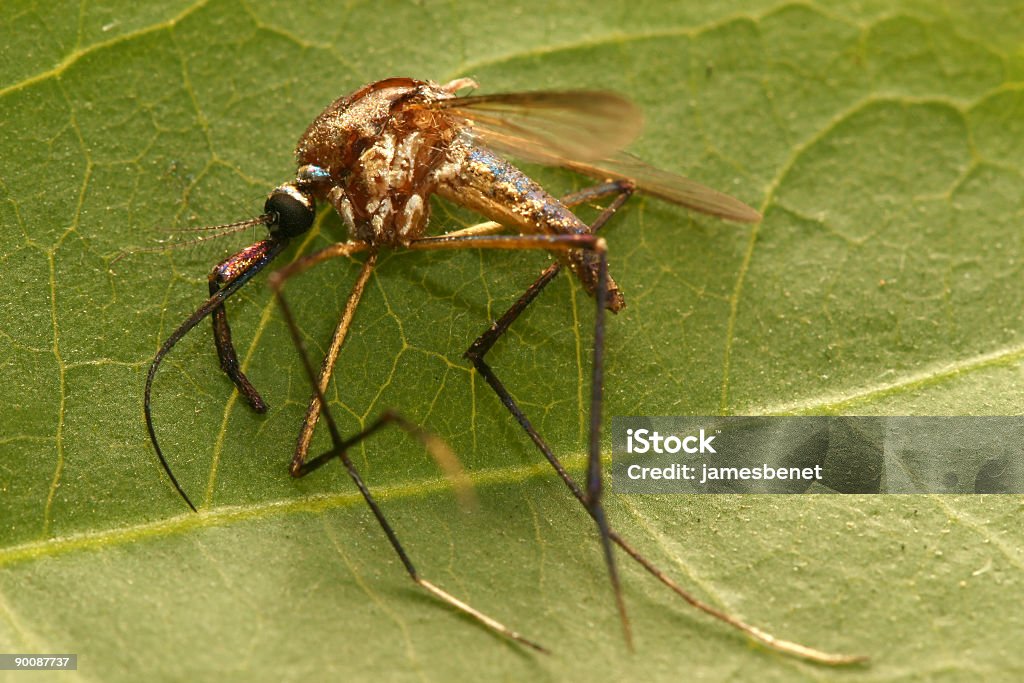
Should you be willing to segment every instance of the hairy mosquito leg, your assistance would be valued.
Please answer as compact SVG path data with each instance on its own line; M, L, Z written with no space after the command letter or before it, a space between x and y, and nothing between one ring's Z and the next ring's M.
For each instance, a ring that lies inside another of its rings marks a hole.
M343 440L328 407L316 373L303 344L302 338L291 310L281 290L284 279L280 277L271 278L271 284L309 380L313 385L334 446L331 451L313 460L304 468L300 465L298 476L314 470L333 457L339 458L381 527L410 577L416 584L442 601L478 621L496 633L543 653L549 653L544 647L530 640L491 617L452 595L420 576L393 528L348 455L348 448L369 436L387 424L397 424L422 439L424 432L394 413L385 413L371 426L350 439Z

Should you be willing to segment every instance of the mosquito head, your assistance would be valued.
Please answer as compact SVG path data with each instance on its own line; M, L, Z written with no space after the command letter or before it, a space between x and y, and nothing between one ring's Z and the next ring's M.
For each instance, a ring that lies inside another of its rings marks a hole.
M264 208L265 219L271 236L281 238L291 238L299 235L311 228L315 215L315 201L313 195L292 182L278 187L271 192L266 201Z

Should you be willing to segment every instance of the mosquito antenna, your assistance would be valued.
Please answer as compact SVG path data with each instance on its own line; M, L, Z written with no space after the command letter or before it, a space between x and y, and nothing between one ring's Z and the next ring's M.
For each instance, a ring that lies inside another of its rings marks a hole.
M227 224L211 226L197 226L163 229L168 232L177 233L215 231L225 231L228 235L246 227L264 222L259 219L266 217L264 216L260 217L254 218Z
M144 253L163 252L186 247L216 239L242 231L246 228L267 223L271 217L268 213L257 217L220 225L169 229L168 232L183 232L220 231L216 234L202 236L183 241L153 246L128 249L119 252L110 263L111 267L126 256L138 253Z
M183 337L200 322L222 305L225 300L233 294L277 256L287 246L289 239L271 238L257 244L263 246L263 254L250 263L236 278L214 294L175 329L160 348L150 366L146 382L144 396L144 410L146 423L150 438L163 469L182 498L194 512L198 511L172 472L169 464L159 446L153 423L151 411L151 396L153 382L157 371L164 358Z

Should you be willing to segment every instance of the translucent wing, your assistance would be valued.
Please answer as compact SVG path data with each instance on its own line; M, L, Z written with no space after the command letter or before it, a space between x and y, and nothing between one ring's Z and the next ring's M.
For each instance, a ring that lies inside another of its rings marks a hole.
M514 93L465 97L438 101L434 105L471 122L472 133L480 143L494 150L526 160L549 164L551 156L586 161L603 158L624 148L638 137L643 127L643 113L630 101L616 94L603 91L551 91L547 92Z
M591 162L563 159L558 161L558 165L582 174L601 179L623 179L632 181L638 190L687 208L724 219L741 222L759 222L762 217L759 212L737 199L677 174L654 167L627 152L619 152L609 157Z
M547 92L499 94L442 100L433 105L468 121L475 140L494 151L527 161L565 168L600 179L622 179L632 181L640 191L703 213L738 222L758 222L761 218L759 213L739 200L679 175L653 167L634 156L621 151L642 132L643 116L637 106L617 94L601 91L553 91Z

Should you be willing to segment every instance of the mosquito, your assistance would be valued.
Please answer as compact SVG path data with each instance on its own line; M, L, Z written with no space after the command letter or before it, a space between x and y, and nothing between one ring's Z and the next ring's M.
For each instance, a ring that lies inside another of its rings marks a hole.
M243 372L232 341L224 302L282 253L291 241L312 227L318 202L327 202L348 228L349 239L297 259L268 278L313 388L290 467L291 476L302 477L337 457L365 500L412 581L440 600L506 637L541 652L548 650L421 577L347 451L385 426L395 425L420 440L446 473L458 480L459 462L440 440L394 411L386 411L360 433L343 438L326 404L325 393L366 284L382 250L498 249L547 251L557 258L495 324L482 333L464 353L595 522L626 643L632 649L632 636L614 553L615 545L685 601L775 650L833 666L864 660L860 657L828 653L777 638L692 596L611 528L602 503L601 440L605 311L617 312L625 306L624 295L608 271L607 244L597 233L636 191L719 218L741 222L758 222L761 214L740 201L675 174L652 167L623 151L642 130L642 114L627 98L605 91L557 91L457 97L458 91L479 86L467 77L443 85L399 76L371 83L333 102L310 125L298 142L296 178L272 190L259 217L214 228L215 232L226 233L265 224L269 235L216 265L209 275L209 298L169 335L150 365L144 392L144 412L149 435L163 470L182 499L196 512L159 446L151 412L152 387L159 365L180 339L205 318L210 316L220 365L253 410L265 413L268 405ZM585 488L578 485L484 359L488 351L556 275L566 267L595 300L588 459ZM286 280L326 260L367 253L319 370L313 368L283 289ZM600 180L598 184L557 199L506 160L505 156L568 169ZM432 195L480 213L489 222L439 235L427 235ZM322 416L330 435L332 449L311 459L308 454L315 426ZM571 211L571 207L608 198L612 200L589 226Z

